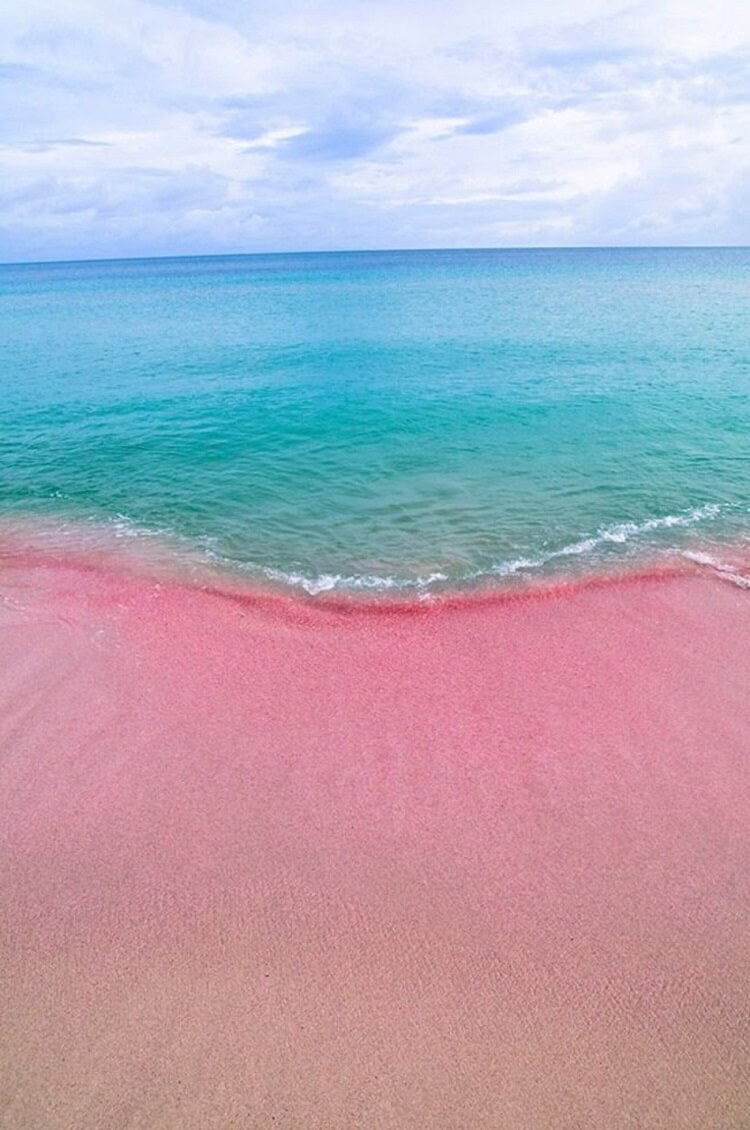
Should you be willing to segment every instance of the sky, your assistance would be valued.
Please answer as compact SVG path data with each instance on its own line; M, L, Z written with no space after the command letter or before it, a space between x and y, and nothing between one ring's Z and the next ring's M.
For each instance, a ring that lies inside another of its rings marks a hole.
M309 250L448 247L750 244L750 5L744 0L654 0L635 4L586 0L276 0L25 0L0 10L0 261Z

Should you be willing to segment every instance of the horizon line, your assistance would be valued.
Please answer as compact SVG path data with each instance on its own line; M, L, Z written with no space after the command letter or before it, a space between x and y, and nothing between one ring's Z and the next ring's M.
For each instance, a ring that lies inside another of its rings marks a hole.
M484 252L570 252L603 251L691 251L750 250L750 244L582 244L578 245L492 245L457 247L358 248L314 249L188 253L171 254L104 256L100 257L9 260L0 259L0 267L53 266L154 261L174 261L200 259L258 258L277 257L343 255L432 254Z

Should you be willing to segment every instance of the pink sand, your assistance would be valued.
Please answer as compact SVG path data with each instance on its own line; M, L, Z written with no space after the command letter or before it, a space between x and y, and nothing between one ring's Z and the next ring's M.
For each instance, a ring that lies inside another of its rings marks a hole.
M344 1128L747 1127L750 1123L750 695L750 594L707 575L647 575L505 599L397 611L355 610L193 588L111 568L15 555L0 568L0 908L0 1126L14 1130L237 1127Z

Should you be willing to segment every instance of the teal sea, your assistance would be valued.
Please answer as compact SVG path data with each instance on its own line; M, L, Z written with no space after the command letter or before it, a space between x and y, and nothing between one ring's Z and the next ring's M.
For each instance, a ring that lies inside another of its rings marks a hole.
M721 561L724 547L747 544L750 527L750 249L597 249L305 254L0 266L0 524L35 523L41 529L172 545L177 554L308 591L400 589L421 591L481 583L517 584L540 577L610 566L642 556L686 553Z

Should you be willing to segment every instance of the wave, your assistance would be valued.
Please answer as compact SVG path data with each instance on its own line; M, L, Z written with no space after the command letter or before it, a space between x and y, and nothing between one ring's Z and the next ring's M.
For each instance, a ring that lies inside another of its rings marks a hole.
M723 579L743 589L750 589L750 577L735 566L718 558L714 555L698 551L684 550L682 556L697 564L708 568Z
M438 567L414 574L338 572L311 573L236 558L224 552L219 539L207 535L193 539L169 529L145 527L121 512L107 519L89 517L85 519L47 517L4 519L4 526L19 535L14 540L40 550L67 551L73 546L86 552L110 552L120 546L126 553L132 546L146 555L152 567L170 569L176 565L200 582L205 572L217 569L278 587L300 590L313 597L329 593L350 594L411 594L423 599L448 588L468 588L500 580L523 579L577 558L591 565L612 557L612 551L644 550L673 552L678 548L649 541L649 535L673 529L687 529L724 516L728 510L713 502L678 513L648 518L640 522L626 521L605 525L562 546L502 560L454 573ZM705 553L684 549L682 555L700 565L707 566L743 587L750 587L750 581L739 570Z
M466 585L496 578L507 578L537 571L560 559L595 555L597 549L607 546L625 545L656 531L677 528L688 528L706 520L718 518L723 510L719 504L709 503L677 514L651 518L639 523L628 521L616 523L601 527L594 533L558 548L532 556L521 556L494 563L486 567L452 575L440 570L408 578L391 575L354 574L350 575L327 573L313 575L256 565L251 569L258 570L271 581L303 590L313 596L332 591L381 591L404 590L427 594L431 590L447 584Z

